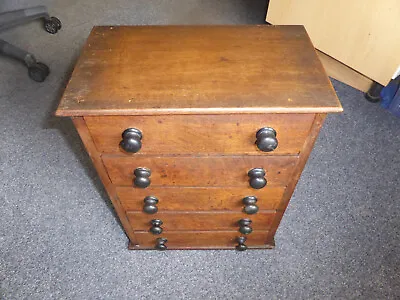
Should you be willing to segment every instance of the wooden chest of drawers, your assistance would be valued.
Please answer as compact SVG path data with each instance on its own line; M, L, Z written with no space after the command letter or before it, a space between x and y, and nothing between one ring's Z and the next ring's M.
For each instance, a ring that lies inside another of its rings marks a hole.
M56 115L71 117L107 191L129 239L129 249L222 249L273 248L276 231L327 113L343 111L303 26L266 26L163 26L95 27L92 31L63 96Z

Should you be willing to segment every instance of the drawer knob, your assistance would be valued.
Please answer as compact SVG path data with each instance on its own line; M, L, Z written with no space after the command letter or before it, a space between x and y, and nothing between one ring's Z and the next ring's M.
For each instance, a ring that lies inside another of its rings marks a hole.
M161 226L163 223L161 220L157 219L156 219L151 220L152 227L151 225L150 231L151 233L157 235L162 233L163 232L163 228L161 228Z
M256 134L256 144L259 150L263 151L264 152L270 152L276 149L278 145L278 141L276 137L277 133L276 132L273 128L269 127L265 127L260 129L259 129L257 133Z
M157 212L158 210L157 205L155 205L159 202L158 198L157 198L153 196L147 196L144 198L144 202L143 211L148 214L153 214Z
M242 219L238 221L239 227L239 232L243 234L250 234L252 231L252 227L250 226L252 222L250 219Z
M134 153L138 152L141 148L142 144L141 141L142 137L142 133L139 129L133 128L127 128L122 134L122 140L120 143L121 148L127 152Z
M248 196L244 198L243 197L242 201L245 206L243 211L248 214L254 214L258 212L259 208L256 204L257 200L258 199L254 196Z
M255 189L260 189L266 186L267 185L267 181L264 176L267 174L263 168L252 168L248 173L249 178L250 176L249 182L251 187Z
M162 251L167 249L167 246L164 244L168 242L169 241L165 238L157 238L156 241L155 249L160 250Z
M134 171L135 178L134 181L134 185L139 188L145 188L149 186L151 182L150 178L149 178L151 175L151 170L147 168L139 167L141 168L136 168Z
M236 246L236 250L240 251L244 251L247 250L247 246L244 244L246 241L246 237L242 237L242 236L237 238L238 245Z

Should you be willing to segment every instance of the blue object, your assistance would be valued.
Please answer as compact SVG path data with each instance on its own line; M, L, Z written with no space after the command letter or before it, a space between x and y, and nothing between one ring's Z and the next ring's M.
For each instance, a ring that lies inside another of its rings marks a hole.
M396 79L392 79L387 86L385 86L382 90L380 94L381 98L381 107L388 109L396 94L399 89L400 77L399 75Z
M400 89L398 89L394 97L391 102L389 107L389 111L398 117L400 117Z

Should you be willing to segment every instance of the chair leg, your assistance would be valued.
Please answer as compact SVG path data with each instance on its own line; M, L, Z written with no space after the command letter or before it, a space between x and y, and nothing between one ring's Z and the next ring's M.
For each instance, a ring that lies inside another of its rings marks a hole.
M17 10L8 12L0 13L0 31L20 25L31 21L35 19L43 18L46 20L50 19L49 15L45 6L39 6L35 7L24 9Z
M0 32L6 29L20 25L31 21L35 19L44 18L44 28L48 33L55 34L61 29L62 25L60 20L55 17L50 17L45 6L37 6L35 7L0 13ZM10 44L5 41L0 39L0 54L14 58L24 63L28 68L28 73L31 79L40 82L44 81L49 74L49 68L44 64L36 61L34 55Z
M5 41L0 39L0 54L16 59L22 62L26 65L28 69L28 73L31 79L40 82L44 81L49 74L49 68L44 64L37 61L34 55L22 49L12 45Z
M36 59L35 59L34 55L22 49L12 45L5 41L0 39L0 54L16 59L24 63L28 67L29 67L36 63Z

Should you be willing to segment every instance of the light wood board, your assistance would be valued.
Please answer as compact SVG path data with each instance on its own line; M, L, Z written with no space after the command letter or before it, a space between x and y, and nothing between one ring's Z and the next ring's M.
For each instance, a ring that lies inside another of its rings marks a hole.
M329 76L357 89L364 92L367 92L371 86L373 82L371 79L352 69L346 65L320 51L316 51L328 75Z
M296 1L292 0L271 0L268 8L267 21L275 25L289 25L300 24L305 26L316 48L345 64L364 75L382 84L386 85L400 64L400 39L397 35L400 31L400 4L398 0L387 0L383 1L373 0L355 0L351 1L341 0L327 0L323 1L313 0Z

